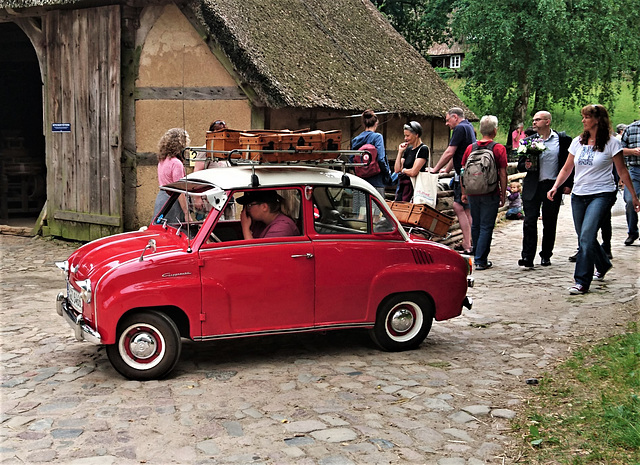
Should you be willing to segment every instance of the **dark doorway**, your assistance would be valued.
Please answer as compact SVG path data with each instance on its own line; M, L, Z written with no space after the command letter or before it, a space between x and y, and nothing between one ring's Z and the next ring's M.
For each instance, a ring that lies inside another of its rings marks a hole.
M43 133L43 112L42 83L38 60L31 42L21 29L15 23L0 23L0 224L15 226L33 226L46 200L46 160L45 139Z

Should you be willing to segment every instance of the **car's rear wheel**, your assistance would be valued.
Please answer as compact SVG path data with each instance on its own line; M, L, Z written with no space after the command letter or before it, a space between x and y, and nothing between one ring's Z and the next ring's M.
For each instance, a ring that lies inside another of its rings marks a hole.
M175 366L179 359L181 351L181 343L180 334L173 320L163 313L155 311L146 311L127 316L119 323L116 338L116 343L107 346L107 355L114 368L121 374L129 379L142 380L157 379L166 376Z
M382 350L399 351L415 349L423 342L431 329L433 317L433 307L429 300L423 295L416 293L406 293L393 296L383 301L378 310L375 325L371 332L372 339Z

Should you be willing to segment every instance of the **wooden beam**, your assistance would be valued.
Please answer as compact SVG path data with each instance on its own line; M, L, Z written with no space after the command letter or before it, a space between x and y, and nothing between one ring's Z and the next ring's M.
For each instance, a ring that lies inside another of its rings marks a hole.
M134 92L134 98L137 100L247 100L247 97L238 86L221 86L219 87L189 87L185 88L179 87L137 87Z
M119 226L121 222L121 216L109 216L69 211L61 211L55 211L54 216L55 220L71 221L85 223L96 224L108 226Z

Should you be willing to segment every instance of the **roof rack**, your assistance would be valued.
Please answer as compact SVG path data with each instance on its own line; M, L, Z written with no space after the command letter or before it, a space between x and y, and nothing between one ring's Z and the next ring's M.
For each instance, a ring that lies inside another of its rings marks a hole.
M377 160L373 160L370 152L366 150L315 150L311 149L279 150L245 149L236 149L228 151L212 150L195 147L186 147L182 153L196 153L196 157L189 160L194 161L226 161L232 166L253 166L251 187L259 187L259 181L255 172L255 167L263 165L276 166L296 166L327 167L343 171L342 183L345 188L351 184L347 175L346 177L347 168L361 166L367 166ZM364 162L355 162L351 160L352 155L369 155L362 157Z

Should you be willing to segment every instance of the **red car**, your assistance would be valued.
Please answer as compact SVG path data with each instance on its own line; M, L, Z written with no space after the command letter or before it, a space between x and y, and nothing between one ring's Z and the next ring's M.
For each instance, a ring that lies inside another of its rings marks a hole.
M237 166L196 172L164 188L172 196L147 229L99 239L83 246L58 266L65 272L68 291L57 296L57 312L74 327L76 339L106 345L108 357L117 371L128 378L142 380L164 377L179 363L182 337L198 341L287 333L352 328L369 328L372 339L384 350L397 351L417 348L430 331L433 319L444 320L460 315L463 307L472 308L466 290L473 284L468 261L445 246L407 234L376 190L366 180L328 168L297 166ZM268 220L258 215L275 213L285 228L266 228ZM180 218L179 198L186 199L191 218ZM254 238L245 238L248 222L254 230ZM277 202L260 202L263 197ZM242 209L249 211L243 221Z

